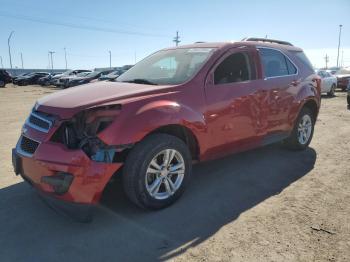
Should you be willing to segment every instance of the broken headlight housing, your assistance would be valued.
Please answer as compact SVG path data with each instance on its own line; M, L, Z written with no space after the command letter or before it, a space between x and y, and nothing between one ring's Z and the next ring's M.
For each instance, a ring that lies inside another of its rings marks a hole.
M67 121L64 121L60 127L52 137L52 141L63 143L70 149L81 149L93 160L100 162L113 162L116 152L115 147L105 144L98 138L98 134L105 130L114 120L119 114L121 109L121 105L107 105L109 106L104 106L88 109L78 113L71 119Z

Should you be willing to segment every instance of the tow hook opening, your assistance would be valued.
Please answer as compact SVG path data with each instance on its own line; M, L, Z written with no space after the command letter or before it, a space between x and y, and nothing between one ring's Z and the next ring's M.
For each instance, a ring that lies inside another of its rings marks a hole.
M63 172L59 172L52 176L45 176L41 177L41 182L47 184L51 186L56 194L61 195L62 195L68 192L69 188L73 181L74 177L73 175L68 173Z

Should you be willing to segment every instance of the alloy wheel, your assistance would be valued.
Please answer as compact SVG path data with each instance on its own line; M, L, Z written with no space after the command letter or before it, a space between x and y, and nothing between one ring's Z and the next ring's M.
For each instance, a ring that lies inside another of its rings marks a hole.
M146 172L145 181L146 188L151 197L159 200L163 200L168 198L175 194L175 193L180 187L183 181L185 172L185 162L181 154L177 150L173 149L165 149L159 153L153 158L149 164Z
M312 120L310 116L306 114L301 118L301 119L298 126L298 140L300 144L305 145L309 140L311 136L312 130Z

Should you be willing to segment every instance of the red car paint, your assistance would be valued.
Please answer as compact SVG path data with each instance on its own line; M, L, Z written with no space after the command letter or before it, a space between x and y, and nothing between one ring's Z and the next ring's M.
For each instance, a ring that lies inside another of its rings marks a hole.
M28 157L18 152L22 162L22 175L40 190L61 200L86 204L94 204L98 202L103 191L110 178L122 167L123 163L103 163L92 160L80 149L76 150L69 149L63 144L52 142L52 137L64 121L84 110L105 105L121 105L120 113L110 126L98 134L98 138L106 144L118 146L133 145L158 128L169 125L179 125L187 128L194 136L197 143L198 152L197 159L201 161L217 158L228 154L261 146L273 142L290 133L299 112L305 103L313 103L318 110L320 106L320 78L291 53L301 49L292 46L257 42L236 42L234 43L205 43L186 46L191 48L202 47L211 47L217 49L200 70L191 80L179 85L155 86L129 83L107 82L99 82L57 92L38 100L34 108L35 111L47 113L57 117L53 125L47 133L35 129L25 123L22 131L23 135L40 143L33 155ZM249 52L254 59L257 79L245 82L224 84L214 87L213 73L217 65L230 54L242 50ZM295 75L265 79L257 46L278 49L290 58L299 70ZM52 176L58 172L66 172L73 175L74 179L67 192L61 195L56 194L51 186L42 182L42 176Z

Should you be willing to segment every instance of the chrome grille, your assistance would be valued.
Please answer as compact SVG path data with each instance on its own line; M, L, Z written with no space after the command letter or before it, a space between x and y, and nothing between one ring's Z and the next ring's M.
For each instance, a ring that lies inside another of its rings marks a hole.
M43 114L36 112L32 112L30 116L28 118L26 122L26 124L35 129L39 130L39 131L47 133L51 127L53 123L53 119Z

